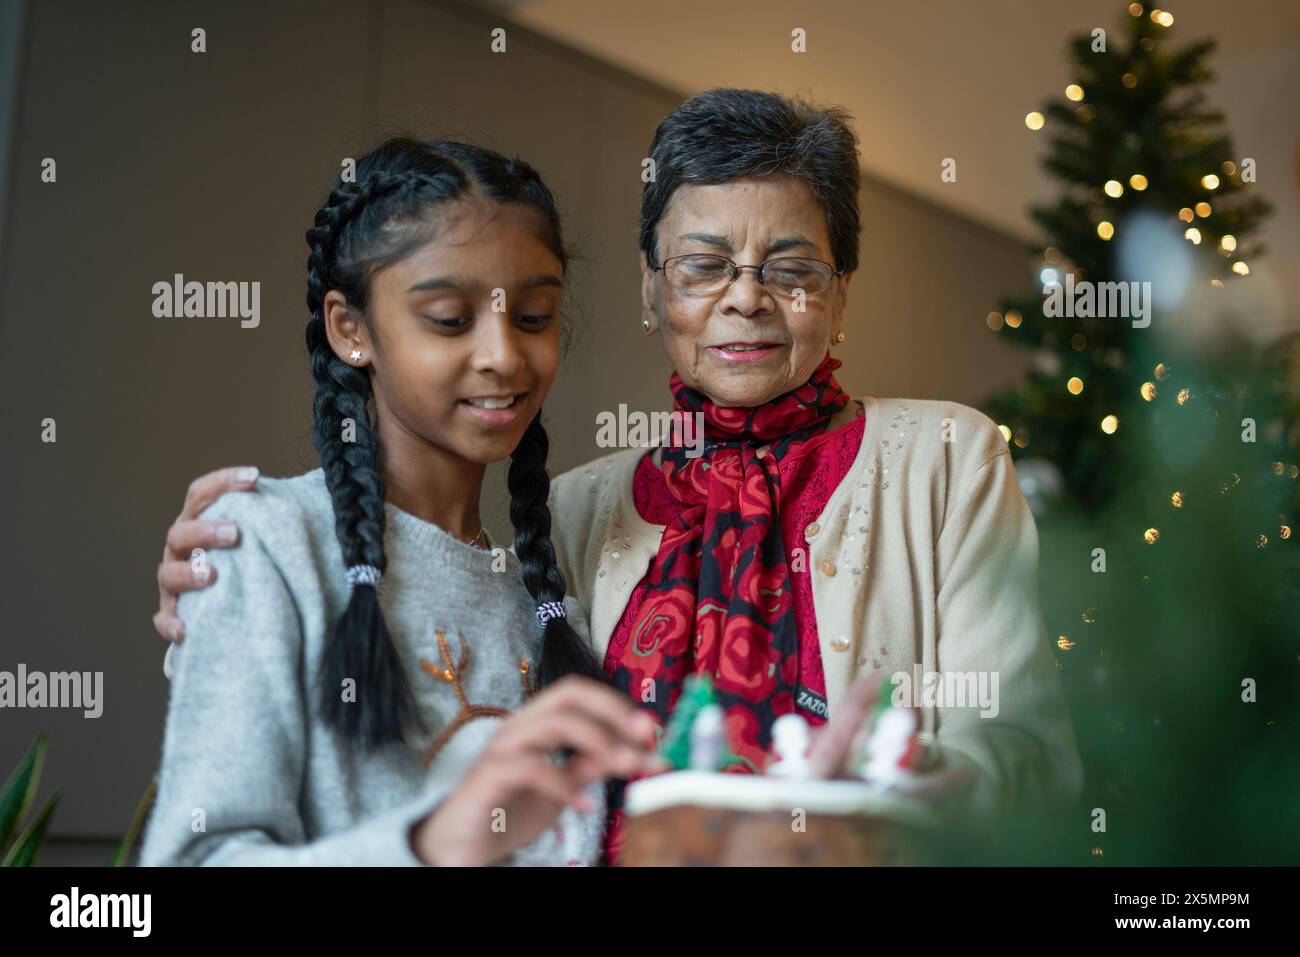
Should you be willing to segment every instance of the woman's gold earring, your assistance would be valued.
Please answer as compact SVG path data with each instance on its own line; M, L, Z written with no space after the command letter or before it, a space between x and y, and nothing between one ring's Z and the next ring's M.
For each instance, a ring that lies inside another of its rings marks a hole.
M846 338L843 332L838 332L834 338L834 342L838 344L843 342Z
M646 335L652 334L655 330L655 325L648 319L643 319L641 323L643 330Z

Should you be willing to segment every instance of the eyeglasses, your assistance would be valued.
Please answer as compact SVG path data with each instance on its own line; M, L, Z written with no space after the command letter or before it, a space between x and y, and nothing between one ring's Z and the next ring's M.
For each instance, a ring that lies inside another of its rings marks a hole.
M804 295L815 295L825 290L830 284L833 278L845 274L829 264L815 259L786 257L769 260L758 266L737 264L725 257L707 254L687 254L668 258L652 271L662 271L670 285L684 292L702 295L719 292L734 282L745 268L755 270L756 280L770 291L786 297L796 297L801 290Z

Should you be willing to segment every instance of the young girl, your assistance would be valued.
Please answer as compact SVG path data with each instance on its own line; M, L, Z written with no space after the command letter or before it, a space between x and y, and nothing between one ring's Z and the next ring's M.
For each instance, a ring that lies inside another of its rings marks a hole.
M180 599L187 635L175 649L159 790L140 858L144 864L591 864L598 856L603 820L602 781L647 769L654 723L626 697L597 682L600 667L565 619L565 586L549 537L547 441L540 414L559 359L560 303L566 258L553 197L532 168L479 147L388 139L358 162L355 183L338 182L309 230L307 350L315 383L315 442L322 468L292 478L260 479L257 492L225 495L202 518L240 529L239 547L195 555L196 570L216 583ZM479 521L479 497L486 464L508 457L515 553L493 548Z

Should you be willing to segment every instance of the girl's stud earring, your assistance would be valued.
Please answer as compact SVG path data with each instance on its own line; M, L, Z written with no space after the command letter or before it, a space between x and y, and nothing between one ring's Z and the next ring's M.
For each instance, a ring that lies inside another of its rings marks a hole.
M652 333L655 329L655 325L648 319L643 319L641 323L644 333L648 335Z
M846 338L843 332L838 332L834 338L834 342L838 344L843 342Z
M350 359L353 361L359 361L362 357L362 352L359 350L353 349L350 354Z

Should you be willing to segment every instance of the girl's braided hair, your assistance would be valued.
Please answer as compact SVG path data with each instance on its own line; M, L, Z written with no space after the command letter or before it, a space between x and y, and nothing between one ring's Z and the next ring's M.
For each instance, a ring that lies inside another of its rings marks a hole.
M323 307L326 292L336 288L370 325L367 309L370 277L376 269L402 260L443 225L436 212L444 204L476 193L499 203L514 203L536 210L541 238L565 268L568 262L554 199L533 166L483 148L460 143L392 137L357 161L355 182L336 182L305 236L309 246L306 339L314 383L314 440L333 505L336 532L346 566L370 565L384 572L385 501L377 435L369 414L370 384L368 373L337 358L327 339ZM374 748L401 739L409 727L422 728L415 699L385 623L376 586L362 580L353 586L347 605L327 643L318 678L318 698L326 722L347 738ZM538 413L514 452L508 474L515 551L523 567L523 581L538 604L563 601L567 585L550 539L548 438ZM594 655L564 618L546 621L540 670L543 686L573 673L604 680ZM343 681L355 680L355 704L343 701ZM343 441L345 420L351 421L356 441Z

